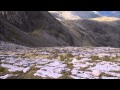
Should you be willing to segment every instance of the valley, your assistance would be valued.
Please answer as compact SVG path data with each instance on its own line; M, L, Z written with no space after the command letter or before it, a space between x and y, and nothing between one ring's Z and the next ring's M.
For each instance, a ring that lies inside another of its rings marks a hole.
M91 11L0 11L0 79L120 79L120 26L119 11L114 12L114 11L109 12Z

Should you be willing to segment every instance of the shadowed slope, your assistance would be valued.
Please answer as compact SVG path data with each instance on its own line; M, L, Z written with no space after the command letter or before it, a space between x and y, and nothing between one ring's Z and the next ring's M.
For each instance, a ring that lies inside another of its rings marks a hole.
M46 11L0 11L0 15L1 21L2 19L0 26L1 26L0 30L1 28L0 34L1 40L11 41L12 42L24 45L33 46L54 46L69 45L71 42L70 36L68 35L67 30L62 24L58 21L50 14ZM11 40L14 39L15 39L15 41ZM28 43L28 42L32 42L33 43ZM34 33L37 32L36 34ZM10 34L7 34L8 33Z

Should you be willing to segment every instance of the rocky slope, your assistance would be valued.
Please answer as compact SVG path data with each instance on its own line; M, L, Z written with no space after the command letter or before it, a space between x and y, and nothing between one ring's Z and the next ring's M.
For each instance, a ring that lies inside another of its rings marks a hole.
M74 42L74 46L105 46L120 47L120 27L119 25L120 21L118 20L119 21L107 22L100 22L95 20L91 20L85 19L83 20L69 20L63 21L64 25L69 28L69 32L72 37L72 38Z
M54 46L69 45L71 42L70 36L68 35L67 30L62 24L58 21L50 14L46 11L0 11L0 40L13 42L19 44L29 46Z
M52 15L65 25L68 29L68 32L72 38L73 44L71 45L76 46L105 46L120 47L120 40L119 42L120 36L120 27L119 22L120 24L120 19L115 17L108 17L103 15L98 12L100 11L48 11L53 14ZM70 17L67 17L68 16Z

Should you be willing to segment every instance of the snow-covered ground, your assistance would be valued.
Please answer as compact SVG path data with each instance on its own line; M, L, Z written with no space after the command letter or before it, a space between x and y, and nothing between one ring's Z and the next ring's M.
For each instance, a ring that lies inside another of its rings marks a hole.
M48 47L44 48L40 47L42 48L27 49L5 50L1 50L0 53L0 79L5 79L14 77L16 79L23 74L23 77L24 79L24 74L30 76L31 80L34 77L38 78L40 77L44 79L46 78L59 79L73 78L74 79L120 79L120 48L102 47ZM29 78L27 77L25 77L25 78ZM31 73L32 71L32 75Z

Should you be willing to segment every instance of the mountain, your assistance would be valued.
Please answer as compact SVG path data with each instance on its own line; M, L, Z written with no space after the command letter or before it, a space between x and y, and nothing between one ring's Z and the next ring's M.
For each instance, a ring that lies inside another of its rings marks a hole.
M70 37L67 32L67 29L57 20L50 14L46 11L0 11L0 40L4 41L15 42L13 43L29 46L56 46L67 45L71 43L71 41Z
M98 12L94 11L82 11L80 12L76 11L52 11L54 12L55 15L48 13L50 12L44 11L0 11L0 41L4 41L21 45L25 46L34 47L46 47L65 46L89 46L102 47L107 46L116 47L120 47L120 22L119 18L111 17L101 17ZM57 20L55 17L59 18L61 20ZM56 14L55 14L56 12L58 13ZM81 17L84 16L84 18ZM83 12L83 16L82 13L82 12ZM59 16L54 16L57 15Z
M65 26L69 28L69 32L74 42L73 43L74 46L94 46L99 47L104 46L102 47L107 46L116 47L120 47L120 20L115 21L103 22L105 21L101 22L103 21L100 22L96 20L91 20L85 19L83 20L67 20L63 22Z
M94 11L48 11L59 20L75 20L80 19L83 18L81 19L88 18L93 18L100 17L100 14L98 12Z

